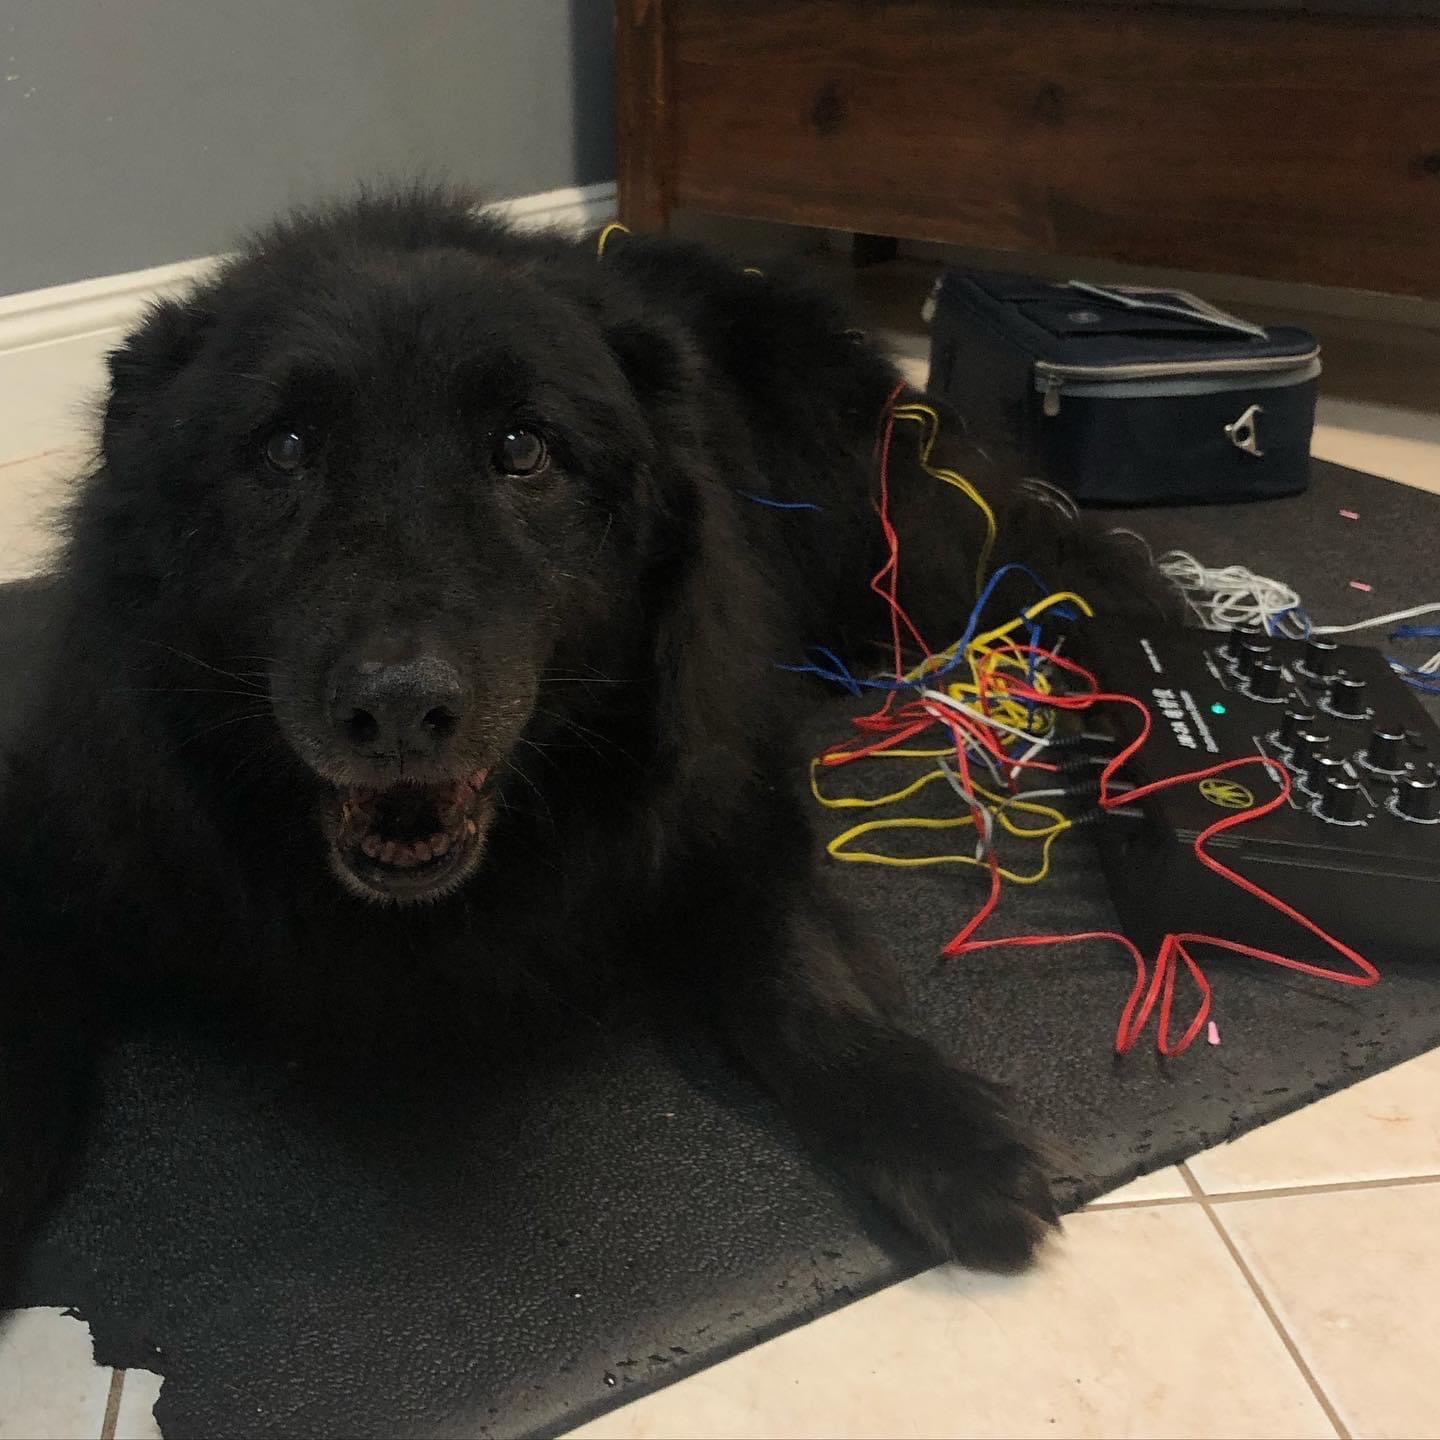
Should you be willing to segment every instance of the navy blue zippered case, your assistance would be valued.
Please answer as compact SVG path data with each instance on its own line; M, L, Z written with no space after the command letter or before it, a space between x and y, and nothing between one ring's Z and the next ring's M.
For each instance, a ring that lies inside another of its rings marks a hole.
M1064 489L1082 503L1127 505L1229 502L1291 495L1306 488L1320 364L1317 338L1299 328L1254 326L1182 291L1066 283L973 271L951 271L937 286L932 323L930 390L973 425L977 433L1002 435L1015 446L1028 472Z

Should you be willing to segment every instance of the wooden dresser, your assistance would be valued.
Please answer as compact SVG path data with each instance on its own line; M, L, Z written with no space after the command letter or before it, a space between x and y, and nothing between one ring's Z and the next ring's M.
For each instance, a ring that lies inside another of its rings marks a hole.
M1027 253L1088 257L1440 297L1440 4L1435 0L1132 0L1132 4L1070 0L616 0L621 217L634 228L664 227L674 207Z

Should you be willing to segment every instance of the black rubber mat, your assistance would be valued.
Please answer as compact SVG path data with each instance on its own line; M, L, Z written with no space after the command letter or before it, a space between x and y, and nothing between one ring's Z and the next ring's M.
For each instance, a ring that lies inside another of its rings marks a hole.
M15 1301L75 1307L92 1326L101 1363L157 1369L166 1377L157 1416L171 1436L531 1435L556 1432L914 1271L923 1258L804 1153L775 1109L692 1035L659 1042L641 1021L604 1035L564 1036L523 1075L419 1108L368 1102L338 1113L321 1109L295 1079L185 1016L149 1012L107 1063L96 1133L41 1238ZM1117 1063L1110 1042L1129 978L1121 958L1089 948L991 952L938 964L937 948L978 901L977 879L837 866L827 879L857 903L910 978L922 1023L969 1064L1014 1086L1021 1110L1072 1154L1059 1188L1068 1206L1234 1135L1440 1043L1440 965L1386 963L1381 986L1359 992L1236 962L1210 966L1223 1042L1167 1063L1142 1050ZM1161 547L1181 543L1212 564L1236 559L1295 582L1317 617L1338 622L1435 598L1440 498L1321 464L1309 495L1264 506L1119 515ZM1057 845L1055 879L1005 900L1006 926L1075 929L1114 923L1097 868L1082 835ZM43 625L43 588L0 590L0 650L9 675L23 674ZM817 743L841 735L848 705L825 702L814 717Z

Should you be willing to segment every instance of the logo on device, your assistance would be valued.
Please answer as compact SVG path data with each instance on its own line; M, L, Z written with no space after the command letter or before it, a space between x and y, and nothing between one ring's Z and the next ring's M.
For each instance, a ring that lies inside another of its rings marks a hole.
M1198 787L1201 795L1211 803L1221 808L1238 811L1252 808L1255 803L1255 795L1245 786L1237 782L1216 777L1212 777L1200 782Z

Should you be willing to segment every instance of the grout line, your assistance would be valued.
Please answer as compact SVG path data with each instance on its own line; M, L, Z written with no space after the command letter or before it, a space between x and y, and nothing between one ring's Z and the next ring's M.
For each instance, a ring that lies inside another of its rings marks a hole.
M1118 1211L1181 1205L1190 1205L1195 1203L1194 1195L1168 1196L1109 1202L1102 1196L1092 1201L1077 1213L1086 1213L1096 1211Z
M71 444L57 446L31 454L0 461L0 470L20 465L28 464L51 457L69 454L77 454L84 450L84 444L78 441Z
M1234 1203L1253 1200L1440 1184L1440 1173L1349 1181L1340 1181L1244 1190L1209 1192L1200 1187L1206 1201L1212 1205ZM1082 1212L1100 1209L1120 1210L1195 1203L1195 1195L1168 1196L1118 1201L1109 1201L1102 1195L1082 1206Z
M114 1440L125 1376L125 1370L116 1367L112 1373L100 1436L100 1440Z
M1291 1197L1440 1184L1440 1174L1415 1175L1367 1180L1343 1181L1261 1189L1214 1192L1202 1192L1209 1204L1230 1204L1251 1200Z
M1314 1397L1341 1440L1352 1440L1350 1433L1280 1318L1278 1313L1212 1206L1209 1198L1195 1179L1186 1163L1181 1163L1178 1167L1188 1186L1248 1285Z

